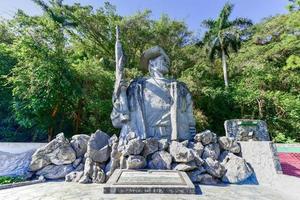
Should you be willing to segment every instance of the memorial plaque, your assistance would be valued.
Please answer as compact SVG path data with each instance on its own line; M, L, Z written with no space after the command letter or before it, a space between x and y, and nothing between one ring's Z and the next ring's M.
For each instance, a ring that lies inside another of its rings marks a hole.
M185 172L176 171L168 170L155 170L141 171L133 170L117 169L110 178L104 187L104 193L115 193L113 194L122 193L150 193L173 194L195 194L195 188L193 184Z
M237 140L240 141L270 141L270 138L268 133L267 126L266 122L265 122L261 120L239 119L234 119L232 120L226 120L224 124L227 138L228 137L233 137Z

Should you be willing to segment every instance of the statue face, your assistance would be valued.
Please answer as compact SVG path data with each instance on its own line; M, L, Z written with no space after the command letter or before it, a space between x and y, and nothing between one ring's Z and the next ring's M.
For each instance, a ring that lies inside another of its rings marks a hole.
M167 74L169 71L169 64L166 58L164 57L166 56L160 55L159 57L149 60L149 67L150 71L157 71L163 74Z

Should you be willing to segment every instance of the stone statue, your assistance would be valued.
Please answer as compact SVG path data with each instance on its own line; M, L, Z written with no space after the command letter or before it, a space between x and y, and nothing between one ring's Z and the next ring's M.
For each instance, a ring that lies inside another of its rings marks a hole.
M133 79L127 87L124 77L124 56L121 43L119 40L119 31L117 27L116 54L116 78L115 87L113 95L113 109L111 115L111 119L114 127L121 128L120 141L124 143L133 138L145 139L152 137L160 139L177 140L179 141L191 139L195 133L195 122L192 107L192 101L190 93L188 89L184 83L164 77L169 71L170 60L164 50L158 46L153 47L145 51L141 57L141 66L143 70L149 70L150 77L144 77Z

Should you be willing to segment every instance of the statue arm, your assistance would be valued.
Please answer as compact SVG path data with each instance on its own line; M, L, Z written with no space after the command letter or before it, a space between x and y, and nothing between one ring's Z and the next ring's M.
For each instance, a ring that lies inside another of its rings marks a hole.
M127 85L124 76L124 65L125 65L123 49L122 50L122 45L119 39L119 30L117 26L116 28L116 39L115 50L116 66L115 77L116 77L113 96L112 101L113 105L113 109L111 115L111 119L114 127L119 128L123 127L122 126L124 122L125 124L129 119L129 114L127 98L126 89L127 91Z

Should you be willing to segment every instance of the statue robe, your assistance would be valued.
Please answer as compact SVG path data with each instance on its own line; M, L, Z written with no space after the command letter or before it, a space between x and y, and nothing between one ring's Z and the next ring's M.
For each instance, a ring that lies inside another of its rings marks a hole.
M120 138L122 143L126 143L129 138L127 137L136 137L142 139L153 137L160 139L165 138L169 140L190 140L194 133L194 130L192 133L190 128L195 128L195 122L192 111L192 105L191 96L185 84L174 80L151 78L139 78L132 81L126 91L126 97L120 95L116 102L114 102L114 107L111 116L113 126L121 128ZM129 119L123 116L126 112L129 116ZM122 101L123 98L126 98L126 101Z

